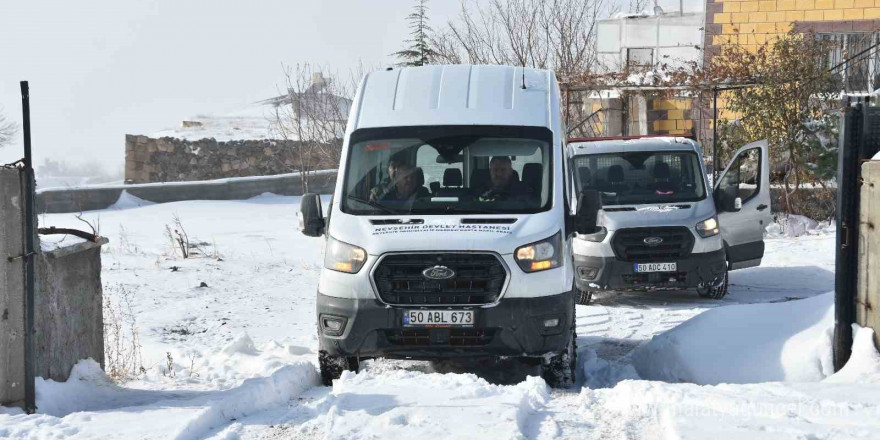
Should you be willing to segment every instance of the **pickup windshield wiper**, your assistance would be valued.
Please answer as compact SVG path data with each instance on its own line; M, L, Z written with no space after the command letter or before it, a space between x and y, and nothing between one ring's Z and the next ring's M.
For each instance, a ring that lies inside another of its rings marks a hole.
M365 204L371 207L389 214L397 214L397 212L389 208L374 201L359 198L355 196L351 195L346 195L346 198L357 202Z

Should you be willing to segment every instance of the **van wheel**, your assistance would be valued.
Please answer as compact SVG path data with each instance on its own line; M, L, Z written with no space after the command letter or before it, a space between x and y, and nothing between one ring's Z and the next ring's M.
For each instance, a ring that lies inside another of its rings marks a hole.
M697 292L700 297L719 300L723 298L728 292L728 273L729 271L728 266L726 263L724 270L720 276L706 286L697 288Z
M354 357L334 356L330 355L322 349L319 353L319 366L323 385L328 386L332 386L332 382L340 377L343 371L352 371L357 372L359 369L359 363L358 358Z
M577 355L576 314L572 315L571 337L567 348L562 352L542 358L541 367L541 374L546 383L552 388L569 388L576 382Z
M577 304L584 305L588 305L591 301L593 295L593 291L589 290L584 290L578 289L576 293L577 299Z

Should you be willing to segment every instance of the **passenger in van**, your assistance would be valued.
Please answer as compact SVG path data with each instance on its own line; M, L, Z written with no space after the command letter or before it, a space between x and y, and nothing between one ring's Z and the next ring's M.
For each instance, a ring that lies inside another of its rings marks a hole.
M393 159L389 166L389 174L390 178L387 182L383 181L378 187L371 189L370 201L411 201L418 198L423 198L430 197L430 192L420 184L419 174L417 169L407 162Z
M510 157L506 156L493 156L490 161L489 166L491 188L479 195L476 199L480 201L530 200L536 199L534 192L529 186L519 181L515 174Z

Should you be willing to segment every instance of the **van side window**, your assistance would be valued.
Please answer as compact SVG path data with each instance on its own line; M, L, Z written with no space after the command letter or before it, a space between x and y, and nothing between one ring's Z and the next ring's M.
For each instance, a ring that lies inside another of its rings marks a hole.
M744 203L756 195L760 189L761 153L760 148L753 148L742 152L731 164L729 169L720 182L719 187L722 194L722 198L732 200L739 197Z

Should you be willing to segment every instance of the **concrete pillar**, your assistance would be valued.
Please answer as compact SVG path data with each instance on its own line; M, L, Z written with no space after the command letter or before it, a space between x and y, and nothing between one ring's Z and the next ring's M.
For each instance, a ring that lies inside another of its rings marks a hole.
M23 201L19 170L0 168L0 405L9 406L23 406L25 397L24 340L25 334L24 261L21 257L23 250Z
M880 349L880 161L869 161L862 164L862 176L864 180L861 191L860 200L859 245L859 262L856 313L856 321L860 326L873 328L875 332L875 343Z

